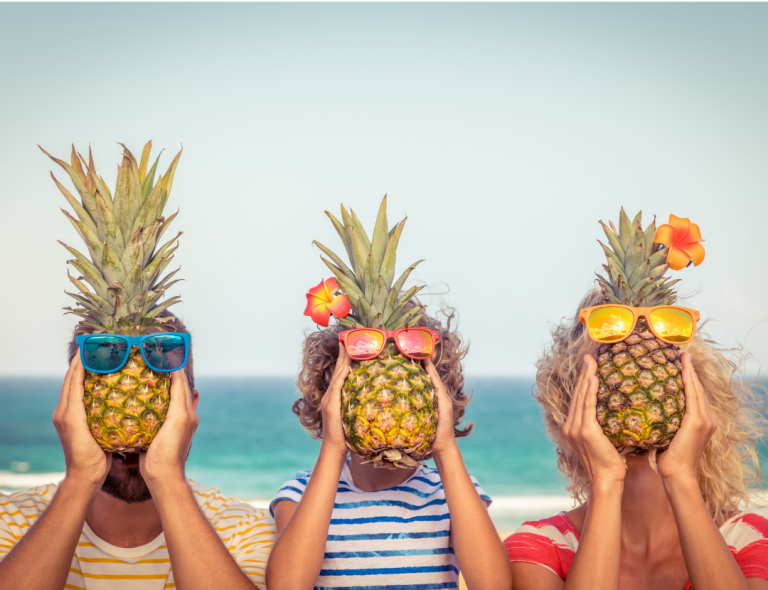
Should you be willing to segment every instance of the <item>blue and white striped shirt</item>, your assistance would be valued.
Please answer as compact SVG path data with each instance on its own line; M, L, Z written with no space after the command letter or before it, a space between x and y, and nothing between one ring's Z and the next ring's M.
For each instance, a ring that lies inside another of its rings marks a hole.
M347 589L364 590L396 590L400 589L431 590L458 588L458 565L451 542L450 516L438 470L422 464L408 480L395 487L367 493L354 485L348 463L344 463L329 528L324 559L315 588L323 590ZM276 503L283 500L299 503L312 472L298 472L296 478L284 484L269 506L273 516ZM489 506L492 500L472 477L477 493Z

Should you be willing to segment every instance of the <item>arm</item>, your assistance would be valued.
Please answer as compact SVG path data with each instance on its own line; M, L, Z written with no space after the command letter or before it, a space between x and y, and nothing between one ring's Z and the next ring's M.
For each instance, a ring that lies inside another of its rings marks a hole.
M621 522L621 501L626 468L619 454L604 434L596 419L596 409L598 382L596 375L596 362L591 355L586 355L582 364L572 397L568 416L563 429L564 434L586 470L590 484L590 491L585 520L577 552L566 581L559 580L553 573L542 566L519 563L513 564L514 590L617 590L619 586Z
M683 368L682 374L686 396L686 411L680 429L667 450L658 459L659 471L675 517L682 550L692 586L698 590L718 590L724 588L735 590L763 590L768 588L768 581L757 579L746 580L709 512L702 496L697 480L697 467L709 440L718 426L710 410L706 394L696 374L688 354L684 352L682 356Z
M219 537L200 509L186 480L184 466L199 419L196 413L198 394L190 391L184 371L176 371L172 373L171 400L166 420L147 452L140 455L140 470L149 488L160 516L168 550L175 583L181 590L230 589L253 590L254 585L240 569Z
M322 401L323 440L319 457L299 505L286 501L279 502L276 507L276 526L278 537L268 562L266 578L269 590L296 589L312 589L319 576L324 556L330 522L342 468L347 454L347 450L341 419L341 390L349 371L350 361L345 349L341 345L340 354L330 386Z
M84 371L78 354L73 360L67 372L58 403L53 415L53 421L59 435L65 455L66 476L50 505L9 554L0 563L0 590L21 590L31 588L38 590L60 590L65 585L88 508L99 491L109 469L111 456L105 454L93 438L88 428L83 398Z
M510 590L512 583L509 559L496 530L489 516L485 502L480 498L467 471L454 436L452 403L432 361L428 360L423 363L436 390L438 401L438 425L432 452L442 483L451 518L451 530L452 540L461 571L470 590Z

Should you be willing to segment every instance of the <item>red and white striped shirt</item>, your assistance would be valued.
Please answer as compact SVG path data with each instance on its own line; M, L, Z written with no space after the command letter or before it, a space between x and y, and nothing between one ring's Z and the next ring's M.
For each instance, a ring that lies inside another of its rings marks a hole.
M544 566L565 581L572 566L581 536L564 512L553 517L535 522L526 522L503 542L512 562L523 562ZM768 580L768 520L758 515L749 513L736 514L719 528L745 578L759 578ZM683 590L691 590L690 580Z

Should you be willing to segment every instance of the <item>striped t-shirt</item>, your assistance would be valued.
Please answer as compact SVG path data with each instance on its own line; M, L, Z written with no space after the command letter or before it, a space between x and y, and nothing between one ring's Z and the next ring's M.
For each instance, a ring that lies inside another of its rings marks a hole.
M348 463L344 463L327 536L326 550L316 588L321 589L349 588L374 590L407 588L415 590L436 590L446 588L458 588L458 565L451 542L450 516L439 474L435 469L420 465L409 479L396 487L367 493L354 485ZM299 503L312 472L299 472L294 479L284 484L269 507L273 514L276 503L283 500ZM472 477L477 493L489 506L492 500Z
M512 562L523 562L544 566L565 581L572 566L581 536L564 512L554 517L534 522L526 522L512 535L503 541ZM742 572L745 578L759 578L768 580L768 520L758 515L749 513L740 513L728 520L720 527L720 531ZM691 585L689 580L683 590L691 590Z
M175 587L168 550L163 533L146 545L132 548L115 547L97 536L85 522L74 554L65 588L72 590L155 590ZM240 568L258 588L266 588L264 574L267 560L275 538L274 522L267 512L224 496L218 490L201 486L192 480L188 480L201 511L210 522ZM56 493L57 485L50 484L8 496L0 494L0 561L6 556L46 509Z

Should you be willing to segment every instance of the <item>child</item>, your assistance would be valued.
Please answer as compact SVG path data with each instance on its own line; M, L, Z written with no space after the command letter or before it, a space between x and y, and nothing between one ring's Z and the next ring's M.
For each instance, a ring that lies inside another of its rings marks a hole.
M303 396L293 407L303 426L323 442L315 468L286 483L271 504L279 538L268 564L267 583L270 590L322 588L412 588L424 590L457 588L460 568L470 588L511 588L511 573L508 558L486 510L491 500L467 473L455 437L468 435L472 428L457 429L469 400L465 397L461 361L467 352L448 319L445 326L429 316L414 298L420 286L403 291L403 283L418 263L412 264L395 282L395 252L406 220L388 230L385 196L382 203L370 241L355 214L342 207L342 222L327 212L349 255L350 267L326 247L314 242L330 260L323 259L337 277L322 282L308 293L305 313L324 328L306 337L298 382ZM434 470L420 462L432 456L438 469ZM331 313L338 321L329 328Z
M339 326L313 333L305 342L303 364L299 380L304 397L293 406L304 426L323 441L314 471L301 473L283 486L271 504L279 536L268 565L267 582L269 589L327 587L457 588L459 568L470 588L501 588L508 590L511 586L508 559L486 510L491 500L467 472L454 437L468 435L472 427L456 430L469 400L464 396L460 362L466 351L448 322L448 329L441 329L442 361L436 366L430 358L423 362L438 396L438 425L432 451L437 470L421 464L414 468L381 469L353 454L349 455L341 419L341 390L350 368L350 358L338 340ZM438 322L425 316L419 323L427 328L442 328Z

